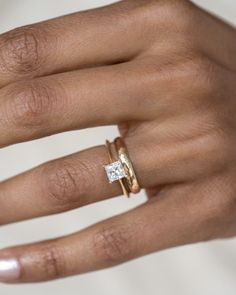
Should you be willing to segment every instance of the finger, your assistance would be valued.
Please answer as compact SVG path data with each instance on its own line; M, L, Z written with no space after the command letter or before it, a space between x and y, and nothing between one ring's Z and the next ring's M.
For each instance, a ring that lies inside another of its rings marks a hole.
M106 146L97 146L65 157L48 162L0 183L0 224L3 225L32 218L63 212L114 197L122 194L121 188L118 182L110 184L105 173L104 165L109 163L108 152ZM136 152L136 143L131 140L126 140L131 159L135 168L141 187L147 187L156 185L156 178L158 174L154 175L152 169L148 170L148 166L143 165L151 161L151 159L145 158L146 150ZM158 180L163 182L163 177Z
M135 120L146 117L148 112L148 108L136 103L139 89L141 86L137 85L138 76L135 70L138 66L134 63L130 63L77 71L40 78L24 82L13 83L3 88L0 92L0 112L1 116L0 129L1 136L0 145L3 146L69 130L78 129L96 126L116 124L124 120ZM136 111L134 112L134 104L136 104Z
M0 86L19 79L45 75L86 67L93 65L109 64L131 59L134 56L147 44L147 36L143 31L141 18L137 23L137 18L131 17L134 13L136 8L139 10L143 1L119 1L121 2L105 7L81 12L25 27L19 28L4 34L0 38Z
M17 176L0 183L0 201L1 205L0 212L0 223L1 225L30 218L67 211L67 210L83 206L87 204L120 195L121 189L118 183L109 184L104 170L103 165L108 164L109 160L105 146L96 147L56 160L49 162Z
M99 146L62 158L41 165L24 173L6 180L0 184L0 224L5 224L36 217L62 212L113 197L120 195L122 193L119 183L115 183L109 184L103 165L109 164L109 158L105 146ZM216 173L224 162L222 162L222 157L214 161L209 157L212 153L217 154L217 145L215 145L215 139L209 139L205 138L205 145L202 144L202 140L180 144L167 145L160 140L157 132L154 138L148 135L145 137L142 135L134 137L126 137L125 141L141 187L148 189L149 196L155 192L159 194L175 184L206 177L208 174ZM209 163L206 168L205 162Z
M193 212L190 208L190 198L184 200L180 198L168 197L166 194L166 198L159 200L154 198L146 204L139 207L129 212L94 225L78 233L59 239L3 250L0 254L0 277L2 281L13 282L32 282L50 280L72 275L79 274L112 266L150 253L156 251L194 241L202 238L198 232L201 225L200 222L199 212Z
M172 122L171 133L176 124L176 118L180 121L183 113L188 114L189 118L197 120L196 114L201 114L203 123L209 118L208 105L201 99L212 94L212 87L206 86L206 81L208 65L208 61L202 60L197 63L190 61L181 65L176 64L167 66L163 65L159 67L153 58L142 58L134 61L113 65L81 70L34 79L27 81L13 83L3 88L0 92L0 130L1 134L0 147L15 143L33 139L64 131L103 125L127 123L143 121L149 121L150 129L155 124L161 126L162 121L166 130L166 122ZM233 79L225 72L225 78L224 83L228 83ZM187 98L194 92L199 93L191 101ZM190 81L183 89L177 85ZM164 136L168 133L165 129Z

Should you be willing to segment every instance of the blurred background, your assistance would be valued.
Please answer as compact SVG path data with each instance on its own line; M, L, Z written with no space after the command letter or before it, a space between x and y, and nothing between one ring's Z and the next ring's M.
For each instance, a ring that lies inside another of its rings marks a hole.
M53 294L62 295L94 294L101 295L141 295L145 294L152 295L162 294L169 295L203 295L207 294L222 295L236 295L236 238L225 241L218 241L195 245L187 246L156 253L120 266L110 269L52 282L33 285L10 286L0 285L0 295L31 295ZM145 197L141 194L129 200L123 197L117 198L58 215L6 226L0 229L0 248L65 235L81 229L98 221L130 209L144 201ZM100 128L70 132L1 149L0 154L0 181L51 159L63 156L94 145L103 144L106 138L112 139L118 134L115 127ZM22 25L77 11L111 3L113 1L103 0L42 0L38 1L26 0L0 0L0 33ZM236 0L195 0L196 3L236 25Z

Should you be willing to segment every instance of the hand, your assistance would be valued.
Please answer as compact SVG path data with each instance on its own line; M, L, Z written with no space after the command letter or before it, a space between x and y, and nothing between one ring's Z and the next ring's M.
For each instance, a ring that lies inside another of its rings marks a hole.
M49 280L112 266L153 252L180 245L236 235L236 82L236 30L185 0L168 0L162 1L130 0L117 3L103 8L82 12L14 30L0 36L0 146L5 146L69 130L112 124L118 125L126 143L139 180L149 197L146 203L128 212L101 222L70 236L34 244L15 247L0 251L0 279L7 282L29 282ZM0 205L0 225L61 212L120 195L122 191L118 183L109 185L103 167L108 161L106 146L98 146L42 165L1 183Z

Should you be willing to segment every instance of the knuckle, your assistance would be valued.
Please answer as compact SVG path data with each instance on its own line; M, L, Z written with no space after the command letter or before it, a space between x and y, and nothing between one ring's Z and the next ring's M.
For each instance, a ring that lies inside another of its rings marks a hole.
M133 250L130 243L129 234L127 228L120 226L113 225L109 227L105 226L95 233L94 238L94 244L95 250L101 258L106 264L113 264L120 263L129 259L133 255Z
M201 152L198 160L202 163L205 161L207 164L201 166L205 169L205 173L209 174L209 173L213 174L220 173L225 170L228 164L229 164L230 158L232 154L226 142L228 140L221 130L217 129L214 122L212 123L207 123L207 127L205 123L204 129L205 128L209 130L205 131L210 133L201 138L201 142L202 144L201 148Z
M191 23L191 17L193 9L192 10L193 5L189 1L185 0L157 0L159 1L151 0L149 1L139 0L137 6L134 6L133 13L126 14L129 18L133 16L137 24L137 20L139 20L143 26L143 29L147 28L149 31L149 36L153 36L152 41L157 39L157 36L155 28L160 32L160 28L164 28L166 30L170 30L170 28L177 28L180 33L184 28L184 31L189 30ZM175 27L169 25L172 25L174 20ZM149 30L151 27L151 31Z
M17 125L25 127L37 127L42 125L46 125L51 113L55 108L59 101L57 93L54 89L55 88L44 83L38 82L31 82L26 84L24 83L20 85L15 89L11 89L9 94L12 98L7 105L7 109L6 113L7 115L8 121L11 121Z
M49 245L42 249L42 251L40 257L40 261L42 265L42 268L44 272L47 279L50 279L62 277L66 274L66 269L65 260L63 254L63 253L58 246L54 243Z
M192 3L189 2L191 1L183 0L163 0L159 1L152 1L152 9L154 13L154 16L159 16L158 18L154 17L154 22L155 20L160 27L160 21L165 20L164 25L168 25L171 20L172 24L174 19L175 23L175 27L176 26L180 29L190 28L189 27L191 23L191 19L194 11Z
M43 33L38 27L34 26L26 26L24 27L15 29L10 32L5 34L1 42L0 47L0 52L2 68L7 72L12 72L21 75L37 71L40 66L41 62L42 62L40 52L44 45L44 40Z
M88 165L83 162L77 162L75 167L75 164L65 160L61 162L53 162L47 165L46 172L44 168L43 171L44 177L46 180L46 188L47 194L53 202L55 204L59 206L66 206L71 207L75 206L79 203L87 202L84 197L88 194L89 189L91 189L91 184L93 176Z
M188 66L188 70L187 73L191 83L194 87L195 84L198 88L198 90L206 94L207 95L214 93L218 87L220 80L218 75L217 66L210 60L206 57L204 56L198 55L195 57L193 57L193 59L187 62Z
M180 22L186 19L190 21L190 17L188 17L188 14L192 8L193 6L191 2L187 0L170 0L166 1L162 1L165 6L166 4L167 10L167 14L168 12L170 17L176 16L175 17L176 21L178 21ZM185 12L188 10L188 13Z
M232 160L234 153L232 146L231 138L228 136L222 128L222 126L216 126L214 131L212 135L211 146L211 151L210 151L213 157L212 162L214 162L212 164L215 168L216 166L216 171L221 172L227 167Z

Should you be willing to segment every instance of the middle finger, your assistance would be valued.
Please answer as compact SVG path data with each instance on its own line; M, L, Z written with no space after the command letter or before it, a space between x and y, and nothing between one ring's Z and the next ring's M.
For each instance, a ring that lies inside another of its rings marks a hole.
M135 63L129 62L129 63L76 71L32 80L14 83L7 86L0 91L0 131L1 135L0 142L1 147L8 145L41 137L65 131L104 125L118 124L123 121L141 119L145 116L145 112L142 107L136 104L134 113L133 109L134 103L134 98L138 97L141 86L137 83L139 77L134 69L136 67Z

